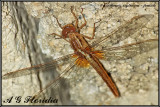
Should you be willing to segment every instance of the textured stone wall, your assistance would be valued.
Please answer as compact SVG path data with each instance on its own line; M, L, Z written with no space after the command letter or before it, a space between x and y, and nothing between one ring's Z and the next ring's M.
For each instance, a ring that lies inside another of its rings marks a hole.
M69 44L64 40L54 36L47 35L53 33L61 34L61 28L59 27L55 18L56 17L63 26L70 23L75 23L75 20L70 10L71 6L74 6L74 10L79 20L79 25L85 22L84 21L81 15L81 8L83 8L83 13L88 24L80 32L85 35L91 36L94 22L97 22L96 25L95 39L105 36L114 30L117 30L118 27L135 16L146 14L153 14L154 18L142 29L141 29L132 36L117 44L121 45L154 38L158 38L158 2L26 2L14 3L4 2L2 6L2 74L6 73L34 65L41 64L73 52L73 51ZM71 104L80 105L158 105L158 49L156 48L148 52L140 54L130 59L117 61L113 61L101 60L104 66L112 76L119 89L121 96L120 98L115 98L105 83L92 67L86 68L74 68L70 76L66 76L65 80L66 84L60 83L60 89L56 90L55 87L48 89L44 94L46 98L55 94L58 99L58 104L63 104L67 105ZM59 71L54 68L52 70L43 72L39 74L34 74L15 78L6 80L2 80L2 101L12 97L22 96L23 101L26 96L32 95L46 85L50 81L58 75L54 73ZM10 103L2 103L6 105L21 104L26 104L22 102L18 103L14 100ZM62 72L64 68L65 68L60 66ZM90 39L89 42L93 42ZM111 44L105 44L109 46Z

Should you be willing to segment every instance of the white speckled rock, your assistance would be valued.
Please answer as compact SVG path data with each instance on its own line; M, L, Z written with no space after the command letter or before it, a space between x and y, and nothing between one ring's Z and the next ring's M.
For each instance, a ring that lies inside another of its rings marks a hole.
M158 36L157 32L158 28L158 12L157 10L158 6L158 2L66 2L24 2L24 4L27 14L39 19L38 28L38 32L36 36L37 43L41 52L51 59L59 58L60 57L74 52L70 46L66 41L55 36L47 35L52 33L56 33L61 35L61 30L58 25L56 21L55 17L57 17L62 25L63 26L70 23L75 22L75 20L70 11L70 6L74 6L76 8L75 12L79 20L81 25L84 21L80 13L82 8L84 8L83 13L85 17L87 22L87 26L82 29L81 33L86 35L91 36L94 22L96 22L96 28L95 37L96 39L100 37L105 36L115 29L119 26L123 24L128 20L135 16L143 14L153 14L154 18L148 23L144 29L140 29L140 32L135 33L134 35L121 42L117 46L142 40L146 40L152 38L157 38ZM59 99L60 102L57 104L63 104L70 105L68 104L83 105L158 105L158 53L157 48L148 52L135 56L134 58L120 61L111 61L103 60L102 62L104 66L112 76L115 82L118 87L121 94L121 98L115 98L107 86L95 70L91 66L87 69L80 68L73 70L73 76L67 76L70 80L70 87L67 89L57 90L61 93L61 96L66 98L64 102L63 99ZM31 64L28 53L27 44L23 44L23 41L20 32L16 32L17 30L11 17L12 14L7 14L8 10L7 9L8 4L5 4L2 8L2 74L20 69L31 66ZM2 80L2 101L6 100L12 96L21 96L24 98L29 95L32 95L40 89L38 76L34 75L29 76L25 76L6 80ZM48 73L44 78L42 73L40 77L43 88L49 81L49 79L52 79L52 74ZM123 5L129 5L127 4L135 5L139 5L139 7L123 7ZM16 103L14 100L10 105L15 105L23 104L28 105L28 103ZM18 38L20 38L16 46L15 44L14 38L16 34ZM34 59L44 63L40 56L40 59L37 52L37 58ZM63 92L69 90L69 96L64 96ZM149 5L151 4L154 6L148 7L144 7L145 4ZM49 96L50 92L44 93ZM116 5L122 6L120 7L115 7ZM3 103L4 105L8 105L8 103ZM102 20L99 22L97 21Z

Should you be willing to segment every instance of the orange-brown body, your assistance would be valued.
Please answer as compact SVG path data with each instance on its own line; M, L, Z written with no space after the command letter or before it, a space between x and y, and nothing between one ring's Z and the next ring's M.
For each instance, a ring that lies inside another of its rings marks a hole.
M78 27L78 20L74 12L73 11L73 7L71 7L71 12L75 18L76 19L76 23L75 25L71 24L68 24L62 27L57 18L58 25L62 28L62 35L57 35L59 34L52 33L52 35L56 35L62 38L71 44L72 49L74 50L74 54L73 57L78 59L75 62L76 65L79 66L84 67L88 67L90 64L93 67L102 78L108 86L112 92L116 97L119 97L120 95L118 90L115 84L105 69L102 64L99 60L104 58L103 55L104 55L102 51L95 50L90 46L86 40L86 38L88 39L92 39L94 38L95 26L95 22L94 25L93 33L92 37L90 37L80 34L80 31L86 24L87 23L83 14L82 15L83 10L83 8L81 13L85 22L85 23ZM69 38L69 40L66 39Z
M78 33L70 33L67 35L69 35L71 46L74 50L75 51L75 55L77 55L78 59L76 60L76 64L80 66L85 67L89 65L90 64L97 72L102 78L109 87L115 96L118 97L120 96L118 90L116 86L109 75L108 74L107 72L100 61L98 60L103 58L103 53L100 51L95 51L90 47L88 43L82 35Z

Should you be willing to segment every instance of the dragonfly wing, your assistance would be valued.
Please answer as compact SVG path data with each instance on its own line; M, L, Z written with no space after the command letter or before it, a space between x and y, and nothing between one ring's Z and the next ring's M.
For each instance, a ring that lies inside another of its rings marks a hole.
M27 75L41 71L45 71L49 69L61 68L61 66L63 66L67 64L68 64L68 61L69 63L71 59L73 61L74 59L70 57L74 54L68 54L70 55L63 56L59 58L53 60L47 63L41 64L26 68L11 72L8 73L2 76L2 79L7 79L14 78Z
M116 44L125 39L129 37L142 28L146 26L145 25L150 21L151 18L152 20L153 16L152 14L144 14L146 15L141 15L133 17L130 21L126 22L125 24L118 27L117 30L115 30L109 34L105 36L100 38L97 40L91 43L93 44L90 46L95 47L96 47L100 44L103 43L107 44L111 43L112 45Z
M49 90L52 86L54 89L58 89L56 88L60 85L59 84L63 83L62 84L64 83L60 81L63 81L63 79L68 77L72 71L73 68L75 68L75 64L74 63L70 63L66 69L59 74L56 78L51 81L41 90L37 92L32 96L35 97L39 97L42 93L43 92L47 90L45 89Z
M123 45L124 46L110 47L112 48L104 47L103 48L102 50L104 51L107 61L108 60L118 60L127 59L135 56L144 52L147 52L158 47L158 39L149 39L151 40L147 40L135 43Z
M89 73L87 68L85 71L85 68L80 67L78 66L73 62L69 64L64 71L61 72L56 78L51 81L41 90L37 92L33 95L33 99L35 96L36 98L43 97L43 94L41 93L46 93L45 91L51 90L50 89L50 87L53 91L54 89L54 96L56 96L57 95L59 91L55 91L58 90L65 90L65 91L67 90L62 88L65 88L62 86L66 86L64 87L67 88L65 87L70 88L65 85L69 84L70 87L73 87L83 80L87 75ZM52 96L51 94L49 97ZM88 72L85 72L86 71Z

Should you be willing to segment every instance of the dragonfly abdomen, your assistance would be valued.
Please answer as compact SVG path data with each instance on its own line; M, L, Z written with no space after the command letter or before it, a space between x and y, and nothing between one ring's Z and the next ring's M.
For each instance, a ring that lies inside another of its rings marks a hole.
M97 72L102 78L104 81L108 86L114 95L115 97L119 97L120 95L120 94L117 87L107 72L100 61L98 60L99 59L91 55L92 56L87 58L87 59L89 62L89 63Z

